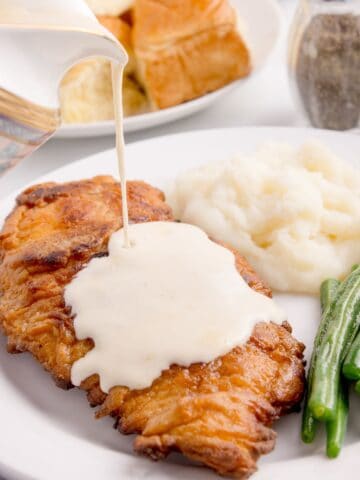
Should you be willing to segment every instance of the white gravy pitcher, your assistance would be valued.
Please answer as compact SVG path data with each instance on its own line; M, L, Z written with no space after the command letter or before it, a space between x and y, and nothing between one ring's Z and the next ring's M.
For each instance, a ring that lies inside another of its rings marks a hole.
M98 56L105 57L123 66L127 63L127 54L115 37L100 24L90 10L84 0L0 0L0 175L23 158L29 155L49 139L61 123L58 92L61 79L69 68L83 59Z

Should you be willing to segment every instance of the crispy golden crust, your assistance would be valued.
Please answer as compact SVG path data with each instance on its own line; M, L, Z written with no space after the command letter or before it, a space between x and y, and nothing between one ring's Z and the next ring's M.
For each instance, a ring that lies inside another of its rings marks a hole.
M237 27L237 17L235 11L227 0L137 0L134 9L133 43L138 62L138 74L146 90L154 108L167 108L195 98L220 88L229 83L250 73L251 69L250 53Z
M280 325L260 323L255 328L251 338L246 345L235 348L230 353L207 364L193 364L188 368L173 366L159 377L150 388L139 391L131 391L122 387L114 387L107 397L99 390L97 376L90 377L82 386L88 393L89 402L94 406L102 404L97 416L111 415L115 417L118 429L124 434L139 433L134 443L134 450L155 460L164 458L172 451L178 451L195 461L199 461L223 475L245 478L256 470L256 462L259 456L270 452L275 446L276 434L270 427L278 417L294 409L301 402L304 386L303 345L293 338L289 324Z
M82 383L91 405L100 407L97 416L114 415L120 432L140 434L135 441L135 450L156 459L164 457L173 450L180 451L191 459L198 460L220 473L243 478L255 470L257 457L272 450L276 434L269 428L275 419L298 404L302 396L304 384L304 371L302 359L303 346L292 337L290 327L262 323L257 325L248 343L207 364L195 364L187 368L172 366L157 379L150 388L139 391L131 391L124 387L113 387L108 396L100 390L97 374ZM75 274L95 256L107 255L108 239L112 233L121 227L121 200L119 185L110 177L97 177L91 180L62 184L44 184L30 188L18 197L17 205L6 221L0 236L0 324L8 339L9 352L30 351L55 378L60 387L70 387L70 366L92 348L92 340L78 341L75 337L70 309L64 304L63 291ZM162 193L142 182L129 182L129 216L131 222L173 220L170 208L166 204ZM235 252L237 269L253 289L268 295L272 294L243 258Z
M207 31L215 26L224 25L229 25L234 26L236 22L236 13L228 0L136 0L133 11L134 18L136 42L139 48L145 48L156 46L162 47L165 42L169 44L195 35L200 32Z

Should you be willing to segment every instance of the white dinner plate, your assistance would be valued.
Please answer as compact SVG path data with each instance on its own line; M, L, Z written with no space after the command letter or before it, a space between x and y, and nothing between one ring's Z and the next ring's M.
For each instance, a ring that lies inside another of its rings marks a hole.
M227 86L194 100L166 109L124 118L124 132L132 132L165 124L175 120L183 118L199 111L211 105L235 88L239 88L247 82L265 62L273 49L281 29L282 15L280 8L276 0L232 0L233 4L237 9L246 29L246 38L252 53L254 68L252 75L243 79L238 80ZM114 121L102 121L102 122L79 124L64 124L54 136L60 138L75 138L111 135L115 133Z
M195 480L217 478L209 470L183 462L179 455L171 455L167 461L157 463L135 456L132 452L132 437L126 437L113 430L111 418L95 421L92 410L88 406L84 393L77 389L66 392L56 387L48 374L27 354L12 356L5 352L5 339L0 337L0 472L6 479L67 480L83 479L92 480L146 479L151 480ZM127 167L129 179L143 179L161 188L181 171L213 160L226 158L237 152L251 152L260 144L270 140L283 141L297 145L310 138L318 138L349 162L359 163L360 137L348 134L302 129L270 128L237 128L193 132L153 139L130 145L127 149ZM313 480L321 478L332 480L346 477L356 479L360 463L360 400L354 396L351 400L350 424L345 447L339 460L331 461L324 456L324 438L319 438L313 446L304 446L299 439L300 415L295 413L285 417L274 425L279 435L275 451L260 460L258 473L253 476L254 480ZM311 353L313 339L319 319L319 299L311 296L276 294L277 301L286 309L296 337L307 345L306 357ZM117 175L115 152L110 150L71 164L38 180L59 182L102 174ZM0 225L14 204L15 194L2 202L0 210Z

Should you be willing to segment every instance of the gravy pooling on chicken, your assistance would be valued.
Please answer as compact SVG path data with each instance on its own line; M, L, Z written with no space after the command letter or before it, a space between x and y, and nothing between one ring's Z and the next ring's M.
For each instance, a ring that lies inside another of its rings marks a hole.
M188 366L196 362L206 363L225 354L248 340L256 323L260 321L280 323L286 320L285 314L272 299L251 289L236 270L234 253L210 240L202 230L191 225L172 222L150 222L129 226L131 248L124 248L124 230L113 234L109 242L109 256L105 258L94 258L72 281L65 289L65 301L72 309L76 334L79 339L92 338L95 348L72 366L72 383L78 386L93 373L99 374L101 389L107 393L113 386L120 385L135 389L146 388L172 364ZM99 324L98 317L103 317L104 321Z

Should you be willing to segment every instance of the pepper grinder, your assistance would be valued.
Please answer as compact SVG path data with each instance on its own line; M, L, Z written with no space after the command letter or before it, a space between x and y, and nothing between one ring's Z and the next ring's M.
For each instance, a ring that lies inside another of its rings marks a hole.
M290 78L294 94L301 109L310 122L315 127L336 130L346 130L360 127L360 0L300 0L292 26L289 41L288 59Z

